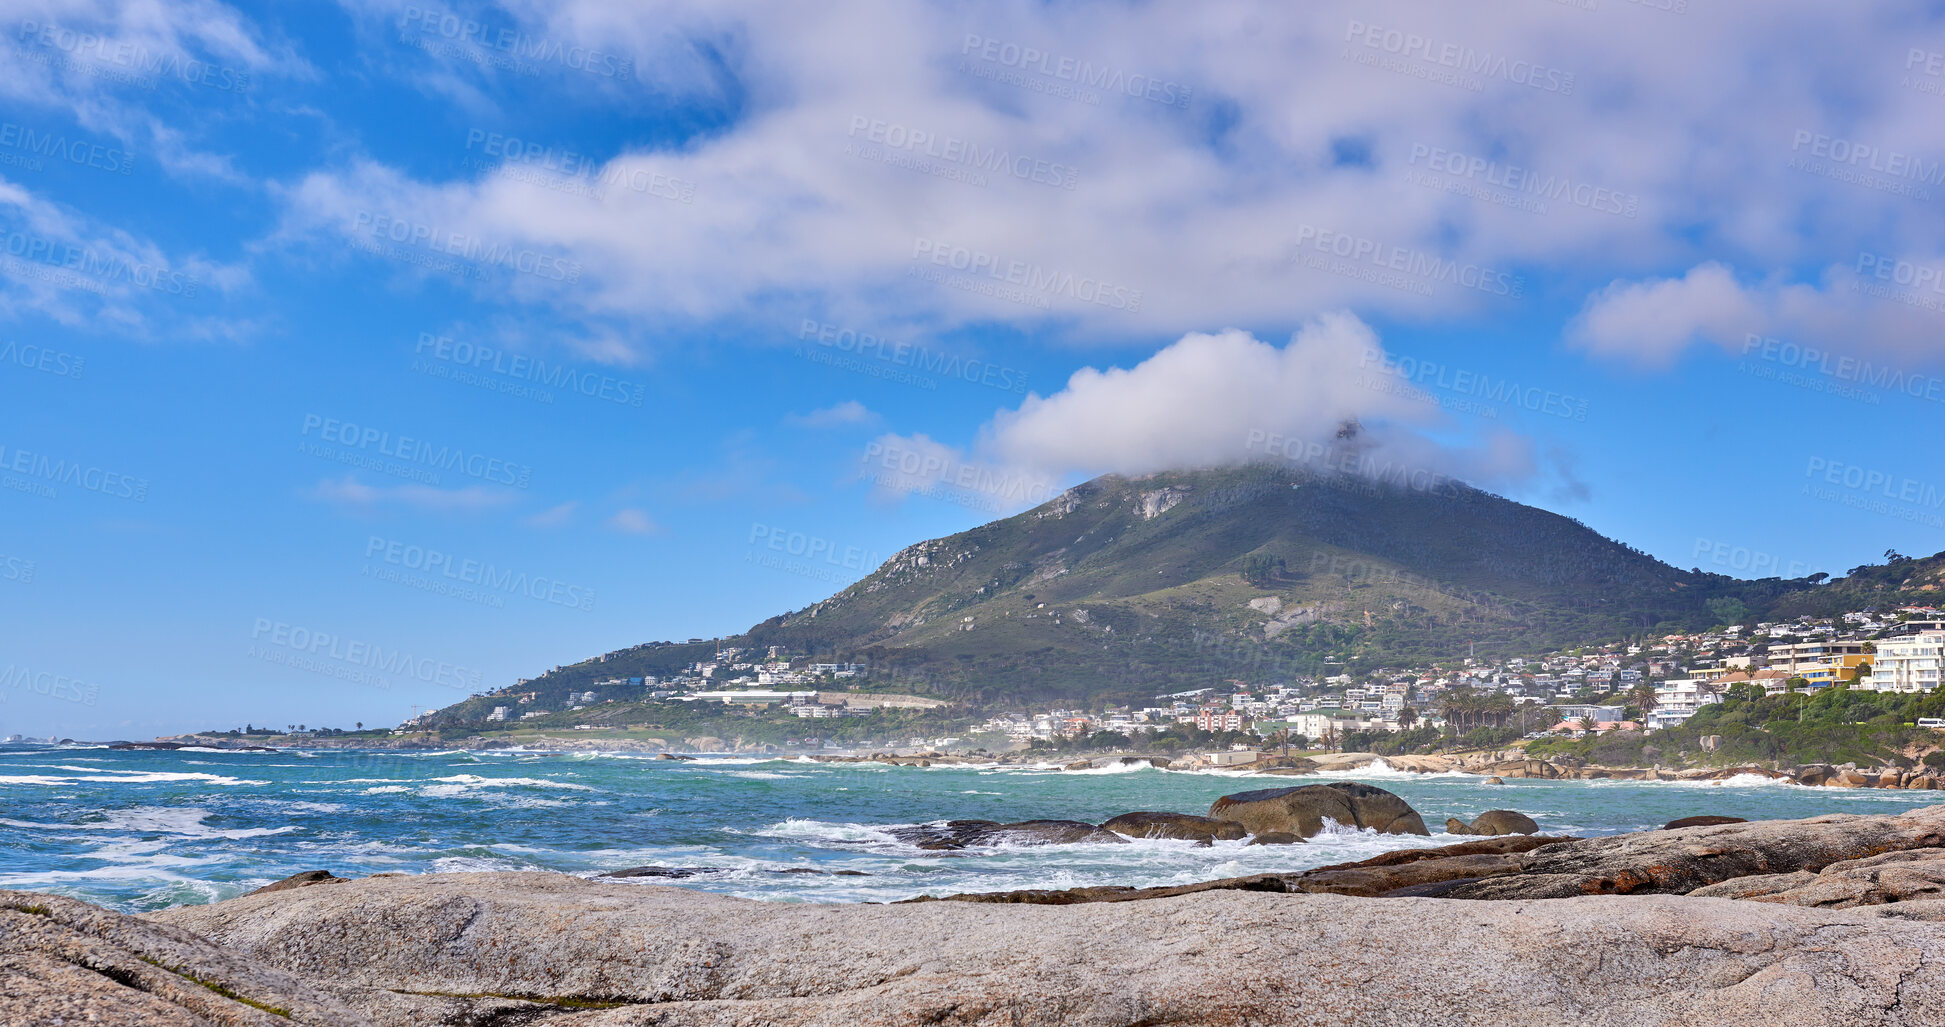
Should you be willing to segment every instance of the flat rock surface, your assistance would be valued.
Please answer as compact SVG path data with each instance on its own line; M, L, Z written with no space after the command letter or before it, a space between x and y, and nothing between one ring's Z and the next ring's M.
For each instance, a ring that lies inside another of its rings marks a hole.
M1449 1024L1707 1025L1932 1025L1945 1021L1945 926L1921 917L1931 902L1841 910L1674 896L1593 896L1553 902L1483 903L1217 891L1142 902L1053 906L934 903L893 906L825 906L753 902L680 889L529 873L374 878L331 887L290 890L148 915L147 920L198 932L244 957L305 979L330 979L368 995L401 991L556 1000L539 1020L412 1020L429 1008L363 1004L370 1023L541 1022L583 1026L975 1024L981 1027L1294 1024L1427 1025ZM553 1013L570 998L618 1005Z
M9 1025L84 1023L163 1025L348 1025L366 1022L346 1004L286 972L228 950L183 929L120 914L68 898L0 890L0 1022Z
M1587 894L1683 894L1712 884L1744 877L1820 871L1834 863L1899 851L1945 846L1945 805L1918 808L1897 816L1834 815L1791 821L1761 821L1607 836L1535 849L1522 857L1519 874L1485 880L1445 892L1449 897L1483 899L1555 898Z
M1945 898L1945 848L1895 851L1831 864L1817 873L1804 872L1741 878L1698 889L1695 893L1805 906L1837 908L1939 899Z

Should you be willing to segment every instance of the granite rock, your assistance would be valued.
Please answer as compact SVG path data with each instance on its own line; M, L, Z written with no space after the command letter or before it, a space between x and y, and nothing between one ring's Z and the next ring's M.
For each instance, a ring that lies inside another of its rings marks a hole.
M1420 815L1401 798L1381 788L1354 782L1340 782L1245 792L1219 798L1210 808L1209 817L1237 822L1254 835L1283 831L1307 839L1322 830L1325 819L1343 826L1394 834L1429 834Z
M334 887L296 889L149 915L295 978L332 981L368 996L414 992L533 1003L534 1022L580 1027L935 1024L947 1027L1090 1027L1303 1024L1455 1025L1518 1022L1611 1027L1708 1023L1711 1027L1930 1024L1945 1022L1945 935L1936 922L1883 915L1897 906L1835 910L1679 896L1585 896L1561 902L1453 903L1432 899L1219 891L1136 902L1041 906L934 902L896 906L760 903L686 890L531 873L375 878ZM374 998L359 1008L369 1023L428 1024L423 997L389 1010ZM571 1011L569 1001L607 1006Z

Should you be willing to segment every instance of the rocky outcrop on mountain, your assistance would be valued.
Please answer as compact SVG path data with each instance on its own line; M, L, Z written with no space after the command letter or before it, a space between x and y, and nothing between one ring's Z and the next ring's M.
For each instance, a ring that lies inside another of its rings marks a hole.
M1453 818L1447 818L1445 831L1449 834L1494 836L1514 834L1532 835L1538 833L1539 825L1526 815L1510 810L1492 810L1484 813L1469 823Z
M1426 899L1216 891L1129 903L834 905L753 902L681 889L530 873L375 878L328 888L306 888L153 914L147 919L202 935L233 959L291 979L327 982L358 1005L358 1023L556 1023L578 1027L933 1024L960 1027L1286 1024L1472 1024L1527 1021L1609 1027L1706 1023L1715 1027L1945 1023L1945 930L1895 905L1839 910L1673 896L1588 896L1558 902L1454 904ZM498 1018L452 1016L452 1003L501 1003Z
M1209 808L1209 817L1237 822L1254 835L1283 831L1307 839L1322 830L1326 819L1343 826L1394 834L1429 834L1420 815L1398 796L1381 788L1354 782L1334 783L1252 791L1221 797Z
M953 820L929 824L896 826L884 829L893 837L922 849L933 850L954 850L978 846L1075 844L1082 843L1109 844L1127 844L1121 835L1084 822L1061 820L1039 820L1009 823L981 820Z
M1247 831L1238 823L1188 814L1143 811L1123 814L1103 823L1100 828L1125 836L1137 838L1155 838L1193 841L1203 845L1210 845L1216 840L1238 840L1245 837Z

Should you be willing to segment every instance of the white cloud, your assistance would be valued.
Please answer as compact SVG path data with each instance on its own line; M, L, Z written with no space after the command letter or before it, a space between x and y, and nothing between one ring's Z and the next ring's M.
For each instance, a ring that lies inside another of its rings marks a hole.
M1699 338L1721 342L1756 328L1762 317L1756 297L1745 291L1730 269L1719 263L1710 262L1693 267L1683 278L1613 283L1591 296L1570 330L1570 337L1597 354L1652 365L1665 365Z
M1113 472L1128 475L1271 460L1357 473L1391 469L1378 477L1410 483L1446 476L1488 486L1532 479L1542 466L1528 440L1503 429L1456 442L1443 415L1419 391L1381 369L1389 362L1374 332L1356 317L1339 312L1314 319L1280 349L1234 328L1219 334L1190 333L1133 368L1083 369L1051 396L1029 395L1017 410L998 412L968 452L922 435L885 434L866 447L862 475L884 493L901 494L936 488L951 496L969 493L998 498L1015 508L1043 501L1065 477Z
M221 339L229 322L190 313L194 300L236 291L250 283L249 273L239 265L217 263L198 254L172 254L155 242L46 197L0 175L0 288L0 311L17 317L26 312L40 313L68 326L111 327L138 338L150 335L153 321L166 320L189 326L188 336Z
M1356 381L1383 358L1375 333L1357 318L1340 312L1307 324L1282 350L1235 328L1217 335L1191 333L1131 369L1081 369L1052 397L1029 396L1017 411L1000 413L993 422L988 448L1002 459L1065 473L1100 468L1130 473L1235 462L1248 456L1244 448L1253 432L1309 440L1328 438L1344 422L1358 418L1422 421L1428 406L1405 395L1359 387Z
M152 160L165 170L188 177L211 178L230 186L254 186L254 182L234 169L227 154L198 148L201 140L149 109L167 102L161 98L179 94L191 104L244 104L271 80L314 80L319 74L288 42L269 38L250 18L218 0L0 0L0 24L5 24L9 51L8 74L0 77L0 97L15 105L65 109L82 129L114 137L137 152L137 162Z
M343 506L369 511L386 506L398 506L427 512L444 513L469 513L507 505L517 497L507 490L475 486L451 489L410 483L391 486L370 485L360 482L353 474L339 479L325 479L318 482L309 492L315 498Z
M663 534L663 530L645 511L633 507L620 509L606 521L608 528L624 534L643 536Z
M564 526L571 521L579 505L578 501L568 501L524 518L522 522L532 527L551 528Z
M1713 261L1696 266L1680 277L1615 282L1592 295L1568 329L1569 340L1600 356L1650 367L1666 367L1694 344L1712 345L1732 353L1748 353L1785 344L1802 351L1911 370L1940 360L1939 338L1945 331L1945 258L1907 257L1865 252L1849 265L1831 265L1814 284L1779 280L1740 281L1732 269Z
M786 419L789 424L810 428L827 428L877 424L881 419L879 415L865 407L860 401L848 400L826 408L816 410L800 415L789 415Z
M1869 247L1912 253L1945 233L1939 206L1789 166L1829 133L1916 155L1945 151L1936 97L1901 82L1912 46L1945 50L1945 32L1896 4L1836 12L1820 0L1774 0L1761 6L1696 4L1683 16L1618 3L1593 11L1543 4L1520 15L1456 6L1342 0L1267 8L1253 4L1139 5L1103 20L1095 8L1003 1L960 13L851 0L809 7L770 0L626 5L519 0L504 6L526 28L632 53L654 87L703 104L733 75L737 119L725 129L668 149L631 149L605 170L694 183L688 203L620 188L596 199L495 176L428 180L364 163L323 171L286 193L292 239L343 233L357 209L388 211L487 239L573 254L587 273L571 290L518 281L513 297L619 322L764 318L787 323L813 305L859 317L940 325L980 320L1045 323L1082 335L1179 334L1218 324L1284 325L1343 306L1395 316L1446 318L1516 306L1510 283L1529 272L1581 286L1662 275L1712 255L1766 279ZM1482 63L1458 87L1373 66L1382 60L1436 72L1449 69L1388 50L1393 39L1454 46ZM1188 100L1184 109L1045 73L1020 48L1045 54L1044 68L1072 67ZM971 169L951 155L993 146L1074 187L1014 178L1013 164ZM945 276L933 252L998 274ZM894 166L884 155L922 157L951 175ZM1777 72L1775 53L1798 55L1790 75ZM1513 79L1542 68L1540 89ZM584 95L615 98L605 80ZM919 132L936 142L900 149ZM1299 251L1328 266L1292 263Z

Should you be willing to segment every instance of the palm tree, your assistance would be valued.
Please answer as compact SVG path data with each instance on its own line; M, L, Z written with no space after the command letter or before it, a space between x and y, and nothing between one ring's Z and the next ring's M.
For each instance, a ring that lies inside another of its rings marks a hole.
M1630 694L1630 698L1641 710L1644 721L1657 704L1657 693L1652 685L1644 682L1633 689Z
M1587 733L1595 733L1597 729L1597 723L1591 714L1582 717L1579 723L1582 730Z
M1462 734L1479 711L1480 703L1478 695L1470 688L1450 689L1440 700L1440 711L1458 734Z
M1398 720L1401 728L1408 730L1419 721L1419 716L1415 709L1409 706L1405 706L1399 711Z
M1483 718L1491 718L1497 726L1503 726L1505 719L1514 712L1514 704L1510 696L1503 693L1497 693L1483 698L1478 711Z

